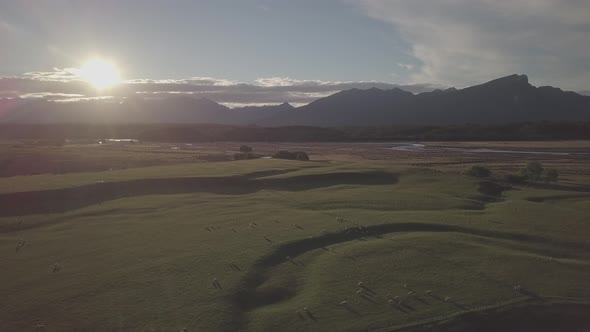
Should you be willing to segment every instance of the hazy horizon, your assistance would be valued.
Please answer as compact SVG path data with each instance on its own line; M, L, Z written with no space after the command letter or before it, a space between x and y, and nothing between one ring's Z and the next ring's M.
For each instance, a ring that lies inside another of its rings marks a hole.
M521 0L504 3L492 1L426 1L339 0L290 2L284 0L139 2L135 1L8 1L0 4L0 40L3 46L2 63L0 70L0 98L19 98L72 99L127 94L196 94L232 106L278 104L286 101L297 106L345 89L378 87L384 89L399 87L414 93L449 87L466 87L515 73L528 75L532 84L537 86L550 85L587 94L590 89L590 71L585 65L590 59L590 36L586 33L590 25L590 4L581 1ZM86 76L84 69L91 62L100 61L92 79ZM100 77L104 82L91 82L105 73L100 64L112 67L111 77Z

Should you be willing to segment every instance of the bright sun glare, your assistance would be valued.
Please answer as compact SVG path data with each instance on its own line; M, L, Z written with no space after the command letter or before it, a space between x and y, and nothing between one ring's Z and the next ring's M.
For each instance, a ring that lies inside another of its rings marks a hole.
M111 87L117 84L120 80L120 76L119 72L117 68L113 63L106 61L98 59L94 59L85 63L80 70L80 72L82 79L91 84L98 89L103 89Z

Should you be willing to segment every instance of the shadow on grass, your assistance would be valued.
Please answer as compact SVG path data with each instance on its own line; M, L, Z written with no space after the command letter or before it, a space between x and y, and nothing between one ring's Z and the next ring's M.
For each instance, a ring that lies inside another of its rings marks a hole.
M334 173L296 176L283 178L259 179L246 176L212 177L195 177L148 179L133 180L116 182L101 182L73 187L49 190L21 192L0 194L0 217L7 217L46 213L64 212L111 200L146 195L177 194L203 192L216 194L235 195L248 194L263 190L300 191L344 184L355 185L372 185L395 184L398 180L398 175L385 172L342 172Z
M349 312L359 317L360 317L363 315L355 309L349 304L346 304L342 306L345 309Z
M429 331L448 332L466 332L471 331L486 332L505 331L510 332L533 331L538 332L571 331L590 331L590 320L588 316L590 305L586 304L575 304L571 303L549 304L537 303L533 301L528 303L479 311L467 312L453 318L427 324L403 328L397 331L410 332L424 332Z
M237 312L244 313L255 308L285 300L294 295L294 292L286 292L280 296L268 296L268 294L260 294L256 289L270 277L271 269L276 265L288 262L295 265L300 265L293 258L309 251L328 247L335 244L354 240L360 237L396 232L451 232L467 234L485 237L535 243L546 243L551 242L544 238L532 235L489 230L472 229L460 226L452 225L421 223L394 223L363 227L363 233L347 230L336 233L328 233L316 237L303 239L275 246L271 253L261 258L254 264L253 268L238 285L232 298ZM432 293L435 299L455 305L459 308L463 308L462 304L455 302L448 302ZM559 243L560 246L572 245L577 246L581 244ZM364 296L364 300L375 302L370 296ZM413 310L413 307L404 307L405 310ZM552 244L557 244L554 240Z
M373 303L373 304L377 304L377 301L371 297L366 294L362 294L361 297L362 298L365 300L366 300Z

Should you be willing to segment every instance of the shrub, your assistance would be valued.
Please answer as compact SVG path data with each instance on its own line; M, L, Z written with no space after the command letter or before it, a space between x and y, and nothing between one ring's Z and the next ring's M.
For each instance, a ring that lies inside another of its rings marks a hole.
M526 182L526 177L521 175L512 174L508 174L505 176L505 180L510 183L515 184L522 184Z
M247 152L249 153L238 153L234 154L234 160L243 160L256 159L260 157L256 155L257 154Z
M491 175L491 171L487 168L482 166L475 165L470 168L466 171L466 175L478 178L485 178L490 176Z
M532 181L536 181L541 180L543 175L544 169L541 163L539 162L528 162L525 168L521 170L521 175L525 177L527 180Z
M558 171L554 169L549 169L544 172L544 174L543 179L548 182L554 182L558 181L559 175Z
M245 153L249 153L253 151L252 147L246 145L242 145L241 147L240 145L240 152Z
M280 150L282 151L279 151L272 156L272 158L281 159L294 159L294 155L290 152L285 150Z
M308 161L309 159L309 157L307 153L306 152L298 151L299 152L294 152L296 161L297 160L304 161Z
M272 156L272 158L293 160L308 161L309 157L307 153L302 151L290 152L285 150L281 150L276 153Z
M494 182L486 180L478 182L478 191L486 195L493 196L500 196L504 192L503 191L511 189L511 187L503 185L498 184Z

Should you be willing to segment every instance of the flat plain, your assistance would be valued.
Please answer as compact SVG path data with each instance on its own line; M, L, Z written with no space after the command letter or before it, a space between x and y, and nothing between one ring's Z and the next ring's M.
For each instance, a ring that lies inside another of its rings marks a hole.
M310 153L310 162L267 159L229 161L241 143L96 145L74 144L45 148L18 142L2 143L5 175L0 181L0 331L33 331L38 323L51 331L181 331L300 331L397 331L467 331L477 324L480 331L555 330L555 326L573 330L589 329L590 273L590 141L560 142L302 143L252 143L255 152L265 155L280 150L301 150ZM558 183L508 184L504 175L518 172L528 161L536 161L561 173ZM473 164L489 167L493 173L490 179L471 178L462 173ZM39 164L24 173L9 160L34 160Z

